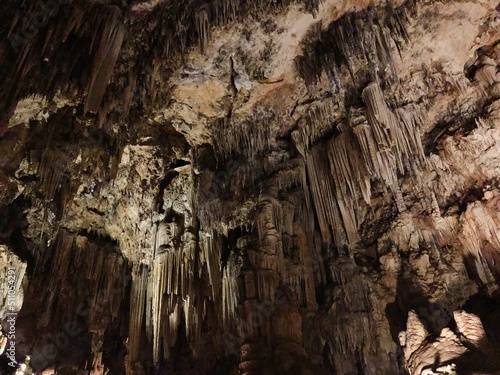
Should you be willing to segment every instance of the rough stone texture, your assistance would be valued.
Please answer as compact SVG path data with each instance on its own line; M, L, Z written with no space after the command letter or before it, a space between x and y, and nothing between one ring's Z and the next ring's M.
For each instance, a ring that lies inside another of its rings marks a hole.
M0 27L0 275L6 295L9 264L16 270L16 359L42 374L286 374L493 374L498 372L500 251L500 135L499 15L495 1L261 1L59 1L50 8L14 0L0 5L0 12L13 22ZM7 306L2 295L0 315L5 331ZM1 357L2 373L9 370L5 357Z

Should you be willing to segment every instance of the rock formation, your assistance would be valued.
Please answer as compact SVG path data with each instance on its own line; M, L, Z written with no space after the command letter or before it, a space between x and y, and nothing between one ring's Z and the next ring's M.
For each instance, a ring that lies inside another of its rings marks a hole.
M153 374L500 374L500 264L500 5L493 1L305 0L296 1L172 0L11 0L0 3L0 37L0 319L0 374Z

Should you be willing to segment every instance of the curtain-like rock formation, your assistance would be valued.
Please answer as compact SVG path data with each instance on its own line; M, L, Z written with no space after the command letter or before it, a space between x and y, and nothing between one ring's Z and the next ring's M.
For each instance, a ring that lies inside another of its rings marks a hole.
M0 287L2 291L1 373L84 374L431 374L498 373L500 246L500 137L499 14L495 1L432 2L418 1L147 1L45 1L29 3L15 0L0 5L1 14L11 21L0 26ZM15 338L10 339L9 313L15 317Z

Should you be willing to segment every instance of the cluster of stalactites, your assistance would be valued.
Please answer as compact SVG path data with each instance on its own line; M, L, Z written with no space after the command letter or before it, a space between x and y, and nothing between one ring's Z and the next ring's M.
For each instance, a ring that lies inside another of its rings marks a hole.
M200 11L204 11L207 15L207 20L209 16L213 23L218 25L222 25L232 20L235 20L240 10L241 5L240 0L215 0L204 4L200 7Z
M272 131L278 128L275 124L277 121L275 114L271 112L257 111L250 118L239 121L226 118L220 120L217 125L214 136L217 155L218 155L224 160L228 160L232 157L242 156L248 159L253 160L257 159L257 156L273 148L275 137ZM264 126L256 126L257 123L267 124Z
M400 51L404 43L408 41L408 33L406 27L409 21L408 8L411 0L396 9L388 6L383 9L375 8L369 8L359 12L349 13L331 24L324 32L319 25L311 30L310 34L304 39L303 46L304 55L297 57L295 61L298 72L309 85L317 82L324 71L327 75L333 88L338 91L346 86L342 81L342 68L346 67L352 80L356 81L356 77L366 76L370 80L394 78L395 74L393 66L392 49L393 44Z
M70 321L82 312L77 310L84 303L88 303L88 313L89 329L101 338L109 322L119 316L128 283L127 272L128 265L122 256L115 252L109 250L108 245L101 245L100 240L92 240L86 237L76 235L65 230L60 229L53 244L40 259L37 268L45 268L51 277L47 287L51 292L44 304L43 313L38 323L42 327L47 326L53 321ZM56 298L70 287L71 278L72 274L81 274L83 279L78 281L79 288L78 292L66 298Z
M139 360L139 351L144 320L148 339L152 343L154 362L158 364L162 358L170 359L170 350L177 342L177 330L182 321L184 322L187 341L194 354L198 352L201 335L201 324L206 316L206 302L221 300L221 317L218 323L230 325L235 316L238 298L237 276L241 267L229 261L225 268L221 267L220 255L222 244L222 236L214 230L200 230L198 240L195 235L187 231L182 234L182 240L176 245L172 245L172 239L179 235L175 229L170 228L169 223L159 223L155 232L155 249L154 258L149 266L143 265L134 270L131 294L131 316L129 330L129 367ZM207 286L201 294L199 288L200 283Z
M98 46L94 55L93 68L89 85L87 98L85 104L85 110L96 113L99 109L116 62L118 58L122 45L125 36L126 30L119 15L118 9L114 8L113 17L103 20L103 31L98 42Z
M27 20L33 19L33 24L38 24L35 18L40 16L39 4L34 4L26 14L13 20L8 38L15 52L15 64L12 64L13 70L9 71L11 63L0 71L6 78L0 97L0 108L8 107L8 103L20 95L39 94L49 96L54 95L57 89L67 88L72 76L80 77L78 84L74 85L79 90L86 89L85 111L98 112L120 51L125 35L125 29L119 7L74 3L57 9L56 13L50 13L53 18L48 24L46 30L40 29L33 38L25 38L24 26ZM83 43L79 51L68 51L66 41L70 37L81 38L82 41L92 41L88 44ZM80 65L89 53L93 58L91 69L87 70L87 62L84 66ZM22 81L31 82L36 79L37 84L26 87L18 83ZM50 61L50 64L40 64L39 61ZM86 87L80 86L82 81ZM67 14L70 9L71 17ZM64 14L59 17L57 13Z
M285 199L279 196L280 188L265 188L261 193L255 220L255 236L252 242L238 241L237 248L245 247L244 255L233 248L227 259L221 263L221 235L214 230L202 230L199 237L200 259L206 266L206 272L200 273L200 277L204 280L218 306L222 306L220 326L226 332L240 339L253 341L265 338L270 341L279 336L279 340L297 337L296 320L292 321L273 316L277 311L274 306L277 302L280 286L289 291L289 299L294 305L310 309L316 309L315 281L324 281L324 269L309 235L315 222L308 213L304 197L302 192L293 193ZM254 321L256 311L262 314L262 324L256 325ZM229 352L234 353L234 348L228 347L235 342L230 340L223 344ZM275 325L273 330L274 319L281 322L279 326Z
M224 25L239 18L243 14L265 14L279 7L284 7L289 5L293 1L289 0L281 0L277 1L259 0L247 1L241 0L214 0L205 2L198 7L195 13L195 18L199 42L200 52L204 54L207 48L209 30L208 30L210 23L217 25ZM319 5L319 0L305 0L305 9L315 15Z
M147 307L146 331L153 343L153 352L155 363L160 359L160 343L163 339L164 354L165 358L169 358L169 350L175 343L178 325L180 324L180 314L183 310L186 315L186 333L189 338L191 330L197 331L198 316L196 311L193 319L189 296L194 300L197 295L194 290L194 258L196 246L194 241L178 249L168 250L160 255L153 261L152 268L148 282Z
M351 110L347 120L337 123L336 130L339 134L326 141L321 141L312 146L307 129L314 127L314 123L310 123L307 128L301 127L292 133L294 141L304 157L310 184L311 193L313 197L323 239L329 242L333 239L339 244L355 244L357 240L357 230L360 223L360 215L358 209L361 198L366 204L370 204L371 190L371 180L378 180L392 192L399 211L405 211L405 205L398 181L398 175L414 170L422 162L424 155L420 137L421 117L417 110L412 106L397 109L395 114L388 108L381 89L375 82L363 89L362 97L366 105L365 110ZM325 128L324 123L332 120L331 107L323 105L321 110L314 108L313 114L309 115L309 120L317 123L318 128ZM325 113L325 119L320 115Z
M409 106L397 110L395 114L389 110L380 87L373 82L363 90L362 97L366 105L366 116L369 127L363 126L355 132L362 147L364 159L371 168L370 175L382 181L390 188L395 198L399 211L405 211L405 206L398 183L398 175L414 170L416 166L420 165L424 158L424 154L420 136L420 130L422 123L421 117L415 107Z

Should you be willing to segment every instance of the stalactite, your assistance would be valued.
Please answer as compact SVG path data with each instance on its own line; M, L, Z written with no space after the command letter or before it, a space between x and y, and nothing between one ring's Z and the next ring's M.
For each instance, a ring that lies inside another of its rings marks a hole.
M48 325L52 315L53 310L57 310L57 306L55 306L56 294L60 289L61 281L63 281L67 278L67 274L69 269L72 252L73 249L74 237L66 233L66 231L59 231L54 245L55 249L50 268L51 272L53 272L54 277L51 278L50 285L50 290L52 291L46 304L44 313L39 322L39 326L43 327Z
M66 154L50 149L46 149L43 154L41 160L38 173L40 174L43 185L43 189L45 192L47 201L52 201L54 198L58 189L60 189L64 180L65 174L71 164L71 162Z
M304 147L309 148L320 139L335 131L336 127L341 121L344 114L343 108L334 99L328 98L320 101L312 103L308 109L304 119L298 123L298 129L302 134L302 138L304 141Z
M172 257L168 257L171 252L167 252L158 256L153 262L151 276L151 282L147 284L149 285L147 293L152 295L147 297L152 301L151 306L152 314L151 319L152 323L148 326L153 329L150 333L153 345L153 360L158 363L160 356L161 328L163 308L164 297L165 291L172 291L172 280L175 276L171 273L168 273L174 266ZM170 300L174 300L172 296Z
M94 333L95 342L99 343L109 323L114 319L119 317L122 310L122 303L127 286L126 273L128 265L118 253L106 251L115 245L99 238L80 236L60 228L56 237L50 248L46 250L50 255L41 258L37 267L48 270L47 274L51 275L48 284L51 292L38 308L41 313L41 318L38 323L42 327L50 327L55 322L65 322L74 321L82 314L81 307L84 303L89 306L85 313L89 331ZM76 282L79 287L75 293L68 293L69 288ZM77 282L73 278L74 273L80 276ZM94 347L94 352L98 352L100 348Z
M130 297L130 312L129 335L129 358L130 364L134 364L139 358L141 343L141 335L145 310L147 283L147 267L140 267L140 269L133 271L132 278L132 287Z
M224 327L228 330L234 327L234 323L236 318L236 312L239 299L238 278L240 274L242 266L242 263L238 257L233 253L232 253L229 258L226 265L223 270L222 289L222 315Z
M420 164L424 157L419 133L421 121L420 116L412 108L400 109L397 116L388 109L381 90L377 84L372 83L363 90L362 97L367 106L366 116L372 130L377 152L373 156L373 147L369 147L371 157L377 156L377 160L371 160L375 167L376 177L382 180L393 192L399 211L405 211L405 206L398 183L398 172L402 174L415 169L411 166ZM372 139L368 138L364 143L370 144ZM397 169L393 168L396 163Z
M372 83L363 90L362 97L366 105L366 117L372 129L378 148L382 151L388 151L393 147L391 130L395 128L397 119L393 113L388 109L382 92L377 83ZM402 164L398 163L398 167ZM389 179L387 183L391 182Z
M311 193L315 206L322 237L325 242L332 242L334 237L336 243L345 243L345 233L336 223L341 223L341 218L335 198L335 183L329 170L329 166L324 158L325 152L321 143L311 149L310 154L307 156L306 163L307 170L310 182Z
M209 35L209 14L203 5L197 12L195 16L196 20L196 25L198 34L199 46L200 53L204 53L207 51Z
M297 269L300 273L302 286L300 290L301 293L297 296L297 301L308 308L314 310L317 308L316 295L316 285L323 282L326 279L324 266L321 254L318 254L316 247L308 245L308 237L309 233L305 231L302 227L297 224L294 231L296 234L296 246L298 247L299 251L300 262L302 265L301 269Z
M37 28L34 37L21 40L15 47L16 53L9 56L11 67L0 69L0 75L8 78L3 83L0 98L0 107L7 109L10 103L32 94L39 94L46 97L50 100L58 90L67 91L72 94L83 93L84 87L87 91L86 109L96 113L110 79L125 33L118 7L92 3L74 3L57 4L57 10L46 27ZM9 38L17 38L25 32L26 22L30 20L29 24L34 25L41 15L38 3L33 3L26 7L26 13L15 19L10 30ZM80 48L71 50L70 43L65 42L72 38L78 38L81 42ZM17 84L22 81L27 82L37 81L37 85L27 84L28 85ZM93 65L86 63L88 54L93 58ZM81 66L84 60L86 66Z
M162 316L165 316L163 325L162 323L162 328L161 335L162 333L164 351L163 354L164 358L169 359L170 357L170 348L174 346L176 341L177 331L180 321L180 313L179 309L181 308L180 304L176 304L170 311L166 311L166 309L162 312Z
M350 243L355 243L357 239L357 216L355 210L360 196L369 197L369 177L359 153L356 149L356 144L350 139L351 135L347 131L343 131L339 136L334 138L329 142L328 153L329 166L335 183L335 189L336 201L343 219L344 228ZM360 190L365 191L360 195Z
M222 245L221 235L216 231L212 230L207 232L200 232L199 247L200 245L200 259L201 265L206 267L206 271L208 275L208 282L211 288L212 295L210 296L214 299L218 290L219 290L221 277L220 260L220 253ZM199 270L199 275L201 278L202 267Z
M157 224L158 229L155 234L156 249L147 284L147 295L146 332L153 345L153 358L156 364L163 358L169 358L171 349L176 343L181 314L184 314L186 334L190 347L194 350L199 346L201 323L205 313L201 304L202 298L195 298L195 278L201 278L205 275L201 272L206 268L211 288L211 300L220 292L221 282L219 255L214 248L220 248L220 243L213 244L208 236L202 236L207 240L202 244L202 238L200 238L199 269L197 273L195 267L198 248L194 236L189 232L182 233L182 240L177 246L173 240L180 237L179 226L174 223L161 223ZM163 353L159 352L163 345Z
M405 166L405 170L399 173L403 173L408 171L415 170L415 166L421 166L423 161L425 158L424 152L420 136L419 137L420 130L423 126L423 120L421 115L415 106L410 105L405 107L399 108L396 110L396 114L399 120L400 128L402 134L397 137L398 151L404 155ZM408 161L413 161L412 163Z
M388 108L381 90L375 82L363 89L362 97L367 106L365 110L350 109L347 118L342 118L340 113L334 113L338 108L327 102L312 107L308 115L308 120L291 134L296 146L304 157L311 190L322 235L325 241L330 241L333 237L338 244L356 244L360 216L359 207L361 199L369 206L371 201L371 179L379 180L390 189L400 212L406 209L398 179L399 175L417 171L424 158L420 135L422 124L421 116L413 106L398 108L395 114ZM332 129L336 130L330 139L317 141L323 137L327 130L331 133ZM318 133L313 130L317 124Z
M212 3L212 7L215 20L218 24L225 24L231 20L236 18L240 8L240 0L215 0L210 3Z
M97 112L112 74L116 62L118 58L126 31L119 16L120 12L118 8L114 7L109 10L110 15L106 14L106 18L104 22L104 32L101 34L97 49L94 55L94 61L88 91L87 99L85 103L85 111Z
M428 222L445 221L460 228L457 239L466 248L466 259L477 269L479 282L492 285L498 279L498 240L492 233L498 219L490 208L485 212L470 212L476 209L470 204L462 222L455 223L456 207L449 208L435 199L429 205L411 194L404 196L399 181L404 173L415 172L424 156L420 137L423 122L413 104L395 109L387 103L380 87L391 89L393 43L399 51L407 39L405 14L372 9L345 16L324 32L320 23L315 27L321 40L306 50L300 64L307 82L327 76L335 90L329 90L322 82L309 98L286 71L283 78L253 88L249 100L242 91L234 99L226 118L189 133L192 137L187 144L183 138L189 125L174 123L175 131L164 108L172 82L168 75L175 71L176 81L193 83L209 80L208 91L193 99L189 86L184 93L195 117L222 110L227 98L210 98L212 89L224 96L224 83L219 87L219 76L191 70L197 65L218 69L216 61L228 57L224 46L215 60L194 56L195 60L185 70L176 63L182 50L188 51L197 36L201 53L207 51L211 26L251 13L271 11L289 1L204 0L185 3L159 1L150 15L138 15L127 26L131 30L119 67L111 78L125 36L115 10L101 16L78 11L74 18L69 4L64 14L70 20L60 24L68 44L82 42L82 59L68 60L64 67L88 91L87 110L99 112L95 123L152 158L123 162L116 179L104 181L100 158L107 154L82 151L80 160L96 160L96 173L84 176L95 180L101 190L76 196L65 221L54 219L54 227L67 225L72 231L99 228L118 240L120 248L134 263L131 286L120 275L130 271L118 248L104 252L97 234L80 235L62 229L48 251L40 249L43 273L52 273L49 291L39 311L46 307L44 322L75 318L65 312L84 298L89 307L88 324L95 369L114 354L104 350L102 337L120 343L122 337L128 351L129 370L143 362L169 372L188 357L195 368L192 372L224 372L224 370L203 368L211 355L216 366L226 359L220 357L220 347L229 346L220 333L239 334L233 342L243 341L240 370L245 373L261 373L263 366L257 362L277 358L279 361L291 354L305 352L292 360L321 362L321 349L311 351L301 334L311 327L322 332L311 334L317 346L329 343L337 373L371 373L365 367L380 350L372 345L379 337L366 340L367 333L378 334L375 321L370 316L385 321L384 307L372 306L374 300L393 290L399 297L409 291L401 287L397 252L411 260L417 250L422 259L411 272L431 274L431 264L441 251L444 258L449 235L441 239L443 245L425 254L427 242L433 244L435 232L428 228ZM41 185L47 201L63 196L65 180L74 178L64 164L72 164L72 158L59 158L57 147L43 154L39 172L41 184L29 175L16 181L20 185L29 185L16 204L24 209ZM311 22L298 6L276 23L253 21L239 28L237 37L248 37L247 30L260 31L250 44L259 47L263 37L260 29L288 37L291 31L288 16L301 21L300 30ZM68 105L73 122L67 124L86 130L95 117L82 114L82 106L74 101L71 93L56 105ZM207 142L201 168L182 167L194 142ZM112 90L123 91L124 107L132 105L131 121L124 123L118 115L120 105L112 103ZM33 81L29 73L40 56L33 57L27 49L18 68L22 78ZM165 162L177 172L185 168L192 176L178 184L162 172ZM402 219L430 208L433 214L419 218L421 227L405 225ZM279 47L287 53L270 62L271 71L282 68L290 51L290 41ZM413 211L397 215L383 193L391 191L401 212L407 200ZM282 100L278 107L287 107L295 116L281 120L281 114L262 108ZM66 281L76 274L75 264L82 267L74 300ZM58 32L58 27L48 25L42 55L54 45L51 35ZM358 242L358 229L363 228L363 237L354 252L341 245ZM406 194L418 189L409 178L402 185ZM101 9L102 2L80 2L85 9ZM492 84L494 70L477 73ZM54 90L61 90L55 75L48 77ZM319 1L306 0L307 9L317 9ZM151 203L150 196L160 189L161 199ZM340 252L348 254L343 259L324 258ZM459 165L460 156L441 154ZM227 351L227 362L234 362L235 350ZM145 28L144 35L138 35L136 23ZM204 130L213 131L213 139L206 139ZM369 79L375 82L358 95ZM199 107L208 99L215 107ZM195 195L207 186L207 196ZM222 40L238 41L225 33ZM436 293L428 298L433 309ZM120 305L122 300L130 300L130 307ZM409 70L412 82L418 71ZM332 16L322 8L322 18ZM129 327L122 327L125 318L130 320ZM154 111L141 107L145 101ZM430 289L444 286L433 282ZM140 61L128 61L137 54ZM290 144L289 130L296 149ZM145 65L152 70L142 74ZM361 106L363 98L366 108L350 108Z

